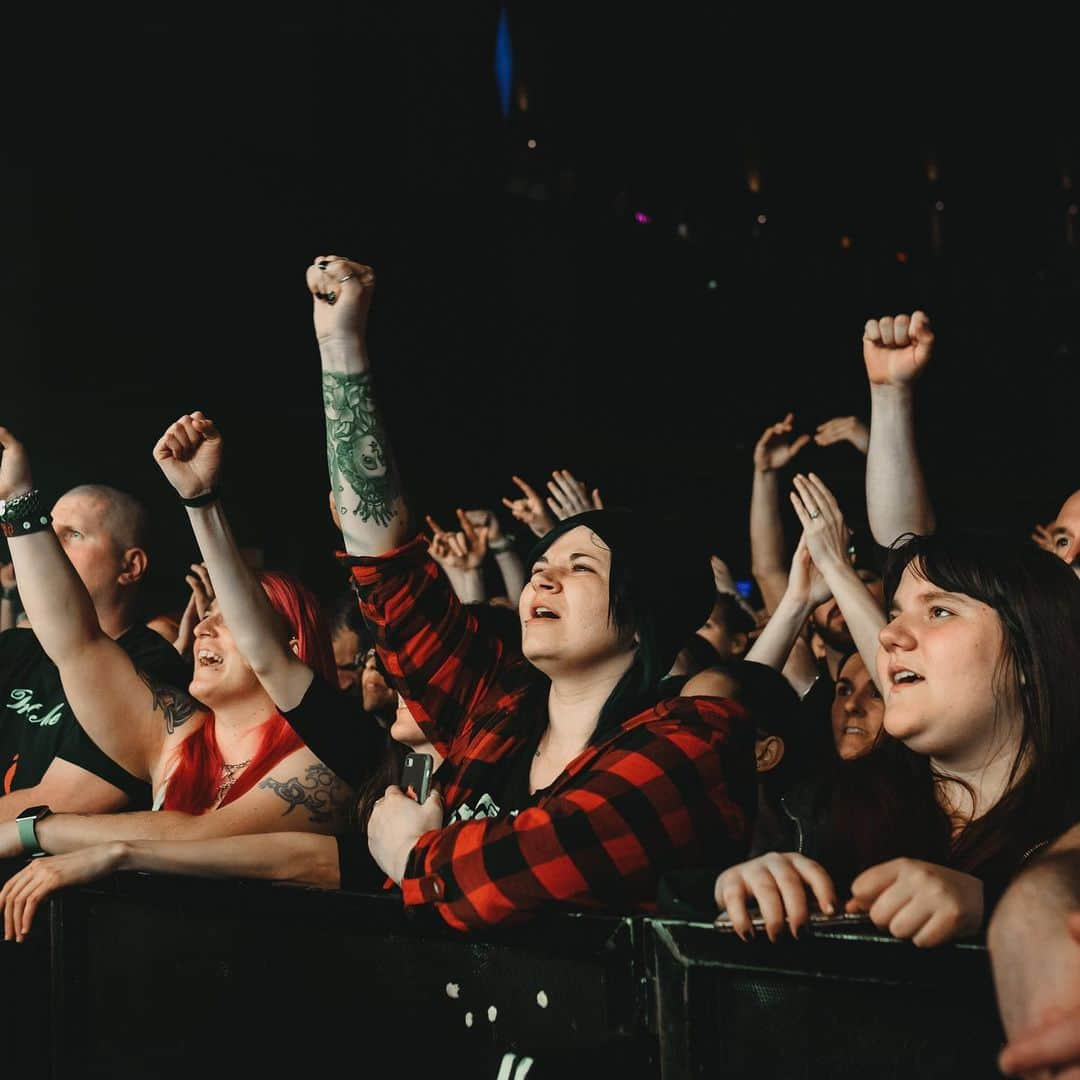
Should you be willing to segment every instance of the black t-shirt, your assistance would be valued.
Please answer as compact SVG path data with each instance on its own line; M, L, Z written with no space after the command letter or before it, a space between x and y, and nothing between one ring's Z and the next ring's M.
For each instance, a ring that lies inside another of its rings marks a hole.
M282 713L295 732L321 761L355 789L361 789L378 767L386 745L385 732L375 717L365 712L357 699L343 694L316 675L298 706ZM339 862L340 889L365 892L378 891L386 880L386 876L371 857L365 836L354 829L336 837Z
M344 694L316 675L301 701L294 709L282 713L295 732L315 755L339 777L355 789L359 789L370 778L380 762L385 744L385 732L375 717L365 712L357 699Z
M795 751L789 763L790 784L821 775L822 771L834 765L837 759L831 724L831 711L835 695L835 684L825 663L820 662L818 677L801 700L799 708L800 720L794 747L787 748L788 755Z
M11 629L0 634L0 790L3 794L37 785L55 757L59 757L94 774L127 794L133 809L150 806L150 786L111 760L90 738L77 721L64 694L59 672L30 629ZM191 670L168 641L145 625L137 624L116 640L137 667L156 682L186 690L191 678Z
M514 814L532 803L548 789L538 789L535 793L528 790L531 767L545 726L538 724L528 740L521 744L493 775L494 782L476 798L472 806L463 802L446 821L448 825L464 820L491 818ZM355 891L379 891L386 882L386 876L371 857L365 836L356 831L337 837L339 861L340 888ZM452 767L445 761L433 778L433 783L439 783L439 772Z

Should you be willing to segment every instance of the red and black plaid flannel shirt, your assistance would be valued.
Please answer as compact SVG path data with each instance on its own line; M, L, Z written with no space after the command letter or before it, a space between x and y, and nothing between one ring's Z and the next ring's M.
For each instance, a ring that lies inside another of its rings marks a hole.
M421 835L410 855L401 885L406 905L432 905L448 924L462 930L504 923L551 904L592 909L654 911L659 878L668 871L704 865L725 867L747 856L757 796L753 727L738 704L715 698L673 698L627 720L600 745L587 747L532 805L513 815L463 821ZM500 640L483 634L476 616L463 606L419 538L384 556L350 558L364 616L375 631L380 655L391 684L409 701L411 712L450 765L451 779L442 792L447 813L491 790L489 778L503 775L508 759L529 736L528 726L517 721L527 690L545 676Z

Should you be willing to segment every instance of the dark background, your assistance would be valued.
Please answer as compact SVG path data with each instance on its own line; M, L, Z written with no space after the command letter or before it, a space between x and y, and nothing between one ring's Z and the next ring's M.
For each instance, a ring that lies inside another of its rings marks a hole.
M932 315L939 344L919 391L919 432L935 502L943 520L1024 531L1048 519L1080 481L1074 461L1080 283L1077 94L1050 54L1068 28L1045 27L1030 50L1003 27L994 42L934 43L923 33L778 50L767 9L743 25L676 4L636 18L629 7L510 3L515 88L509 117L501 115L494 71L497 5L338 5L187 21L159 12L113 28L96 24L9 38L8 93L0 177L0 333L6 385L1 419L30 446L39 483L52 493L94 479L135 491L151 506L158 530L155 605L183 604L182 571L196 553L182 511L149 457L155 438L181 412L200 408L217 420L228 441L227 507L242 543L263 548L267 564L295 568L324 594L340 579L332 557L317 356L302 273L315 255L333 251L372 264L379 277L370 333L376 380L414 505L449 523L454 505L497 505L515 471L539 485L553 467L568 467L607 497L667 516L697 516L738 574L748 575L747 513L753 444L763 427L793 409L800 431L836 415L869 414L860 340L866 317L923 308ZM853 522L862 517L862 458L847 445L805 452L799 462L834 483Z

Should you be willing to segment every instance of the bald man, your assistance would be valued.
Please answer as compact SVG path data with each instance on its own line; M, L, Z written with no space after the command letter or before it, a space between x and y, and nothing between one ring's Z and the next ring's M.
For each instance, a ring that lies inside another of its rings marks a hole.
M148 806L149 785L125 771L102 752L81 729L65 697L58 672L30 629L13 629L0 633L0 821L12 820L25 808L45 803L54 811L95 813ZM132 496L103 485L82 485L64 494L53 507L53 526L67 555L91 595L101 628L128 652L136 666L166 684L187 688L191 673L170 643L138 620L139 587L148 569L146 511Z

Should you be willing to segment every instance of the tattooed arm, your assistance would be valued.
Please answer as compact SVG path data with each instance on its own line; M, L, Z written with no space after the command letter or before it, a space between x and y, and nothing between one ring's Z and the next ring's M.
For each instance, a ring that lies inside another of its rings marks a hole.
M321 256L307 269L307 283L314 302L314 325L321 356L328 464L332 491L347 550L353 555L377 555L395 548L409 538L407 508L398 473L375 399L366 341L366 323L375 278L371 268L334 256Z
M39 844L49 854L60 854L111 841L188 840L272 832L335 834L344 830L349 804L356 798L352 789L321 763L305 746L282 760L267 776L235 801L221 808L197 815L168 811L96 815L54 814L38 823L36 831ZM16 857L23 851L14 822L0 824L0 858Z

